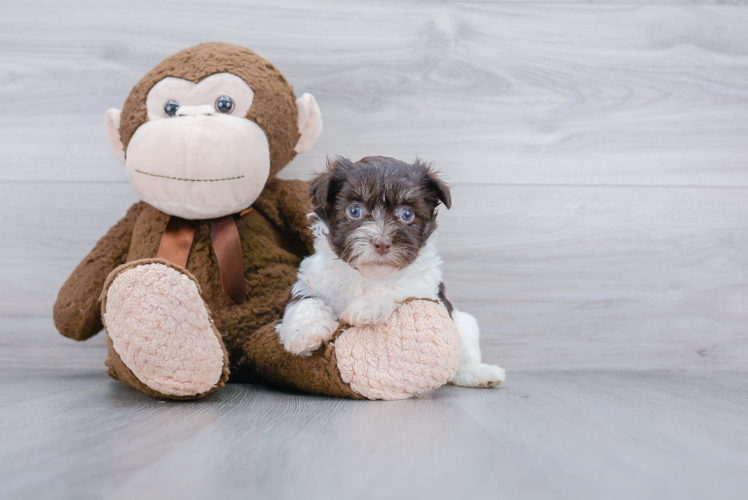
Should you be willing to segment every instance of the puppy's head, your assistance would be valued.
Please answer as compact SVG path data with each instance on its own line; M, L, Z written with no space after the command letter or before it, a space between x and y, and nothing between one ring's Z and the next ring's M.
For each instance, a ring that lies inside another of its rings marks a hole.
M343 260L367 277L383 277L409 265L416 259L421 248L436 228L436 207L440 202L450 209L451 201L449 188L441 180L430 165L417 160L412 164L385 157L367 157L355 163L347 159L339 157L328 162L326 171L319 174L310 182L310 197L316 214L329 228L328 239L333 251Z

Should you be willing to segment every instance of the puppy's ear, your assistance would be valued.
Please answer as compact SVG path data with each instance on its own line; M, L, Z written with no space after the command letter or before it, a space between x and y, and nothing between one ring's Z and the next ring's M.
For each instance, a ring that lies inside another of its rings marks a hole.
M316 174L309 182L309 190L308 194L313 208L316 211L326 205L328 192L332 176L332 172L329 170L324 171L324 172Z
M424 182L426 190L445 205L447 209L451 208L451 195L450 190L446 183L442 180L434 169L432 165L428 164L429 165L423 165L424 169ZM418 159L415 163L419 163Z
M348 159L341 157L337 157L333 160L327 159L327 167L325 171L314 176L309 183L309 196L315 213L323 219L328 220L334 207L335 201L346 175L348 169L353 167L353 163Z

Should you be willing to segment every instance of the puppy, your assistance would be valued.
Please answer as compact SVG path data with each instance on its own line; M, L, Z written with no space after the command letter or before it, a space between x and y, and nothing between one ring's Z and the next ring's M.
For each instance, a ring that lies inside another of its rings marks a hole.
M494 387L506 379L503 368L481 363L478 323L473 316L453 308L445 293L441 269L442 261L436 250L436 207L440 202L450 209L451 203L450 192L431 167L417 160L413 165L387 157L367 157L355 163L341 157L328 162L327 169L310 182L310 196L314 210L312 227L315 237L315 253L303 260L282 319L275 328L286 351L307 356L333 335L340 321L356 326L384 323L398 306L409 297L435 299L446 308L456 326L461 342L461 366L451 383L468 387Z

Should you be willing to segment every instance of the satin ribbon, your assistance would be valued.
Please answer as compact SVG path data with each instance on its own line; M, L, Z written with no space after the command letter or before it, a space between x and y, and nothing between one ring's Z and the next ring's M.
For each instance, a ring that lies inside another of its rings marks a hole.
M239 235L234 215L228 215L220 218L207 220L210 225L210 239L217 258L223 291L239 304L244 303L246 298L245 289L243 254ZM186 268L188 256L195 236L196 224L192 221L172 216L161 239L157 257L164 259ZM245 215L249 211L243 211L240 216Z

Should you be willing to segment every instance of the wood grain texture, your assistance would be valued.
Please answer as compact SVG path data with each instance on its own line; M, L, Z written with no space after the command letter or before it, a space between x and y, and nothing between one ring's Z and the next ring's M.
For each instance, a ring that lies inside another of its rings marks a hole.
M453 189L454 209L440 211L439 247L443 256L448 295L457 306L476 315L481 324L484 358L513 370L628 369L744 370L748 359L748 307L748 234L744 231L748 209L748 190L744 189L459 185ZM55 334L50 315L58 289L78 262L137 198L127 184L79 183L0 185L0 234L15 234L15 239L0 241L0 324L0 365L22 366L45 360L42 366L64 367L75 345L64 339L52 341ZM89 349L92 359L75 355L75 365L100 366L105 356L104 342L98 342L100 352Z
M440 238L448 290L455 303L481 320L485 357L513 369L613 369L744 370L748 365L748 261L745 231L748 172L748 9L738 5L636 5L625 3L559 4L282 1L273 3L230 0L209 3L168 1L156 2L3 2L0 11L0 238L0 360L5 366L100 366L102 342L84 347L55 338L49 314L59 287L78 262L136 198L119 164L108 153L102 123L106 108L121 105L131 86L156 62L183 47L206 40L222 40L252 47L278 65L300 92L314 92L322 107L326 127L320 145L295 160L282 175L305 178L331 154L387 154L407 159L416 155L435 161L454 188L455 209L443 212Z
M326 155L342 154L357 158L371 154L434 160L458 183L614 185L748 186L748 145L748 10L741 6L635 5L470 4L351 1L209 2L162 1L37 3L4 1L0 18L0 148L3 152L0 180L125 181L124 172L107 151L102 124L105 109L121 106L130 88L158 61L181 48L207 40L221 40L252 47L282 69L299 92L313 92L322 107L326 130L318 147L285 169L283 176L298 177L322 165Z
M0 380L0 498L110 499L299 498L350 499L411 498L540 499L742 499L748 483L748 397L744 374L578 373L513 374L506 386L488 391L446 387L413 400L394 402L353 401L278 392L259 386L230 385L202 401L192 403L158 402L96 372L67 371L56 375L2 373Z
M571 499L742 499L748 489L748 232L748 11L743 0L616 0L524 2L228 0L88 1L61 2L3 0L0 9L0 499L372 498ZM313 92L321 106L326 128L316 148L293 161L281 176L305 178L330 155L387 155L434 160L453 186L454 209L442 212L439 239L449 297L481 322L484 358L509 368L508 382L496 390L441 389L407 402L359 402L279 392L260 386L231 385L196 403L159 402L129 389L105 375L106 340L103 334L80 344L56 334L50 314L58 290L72 269L136 198L121 167L108 151L103 130L104 111L122 105L129 90L154 64L181 48L211 39L250 46L282 69L298 92Z

